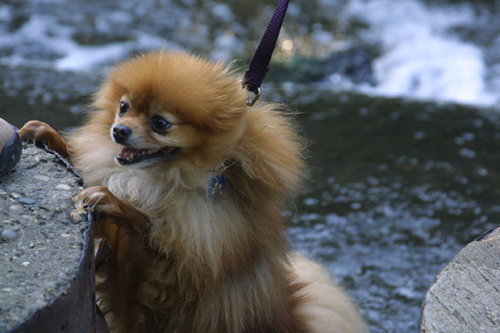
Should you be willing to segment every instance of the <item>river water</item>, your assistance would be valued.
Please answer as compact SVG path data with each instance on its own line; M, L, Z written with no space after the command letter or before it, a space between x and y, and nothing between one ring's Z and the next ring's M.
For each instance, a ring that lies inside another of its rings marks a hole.
M500 121L499 117L500 81L500 5L497 1L393 0L296 0L291 2L270 72L263 87L264 98L284 102L299 112L305 135L311 141L310 176L305 193L297 198L295 206L284 213L290 220L290 240L293 247L327 266L359 305L373 332L410 332L417 331L421 304L426 290L439 270L466 244L500 222ZM235 65L244 69L278 1L122 0L3 0L0 6L0 116L20 127L27 119L41 119L62 130L76 126L86 114L89 98L111 65L117 61L154 48L186 49L213 59L235 60Z

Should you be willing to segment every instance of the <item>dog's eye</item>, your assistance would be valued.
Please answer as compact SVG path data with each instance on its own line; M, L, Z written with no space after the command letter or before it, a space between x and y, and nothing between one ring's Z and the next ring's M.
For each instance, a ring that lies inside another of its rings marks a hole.
M125 114L129 109L129 104L126 102L122 101L120 104L119 112L119 116L121 116Z
M152 129L156 132L160 134L164 134L168 131L167 130L171 125L171 123L164 118L158 115L154 115L151 119L151 123Z

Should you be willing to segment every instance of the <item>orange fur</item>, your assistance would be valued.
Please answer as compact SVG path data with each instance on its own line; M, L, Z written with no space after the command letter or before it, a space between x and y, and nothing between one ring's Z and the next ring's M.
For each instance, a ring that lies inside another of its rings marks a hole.
M95 97L94 110L86 124L69 137L69 153L72 163L90 187L77 197L79 204L94 210L99 219L100 233L105 236L96 258L98 302L113 332L299 332L304 331L361 332L366 328L355 307L327 275L315 264L289 253L283 233L285 228L281 211L291 195L300 189L303 176L303 142L292 119L278 104L258 103L250 109L246 104L247 92L241 87L240 78L222 64L209 62L191 55L161 51L141 56L118 65L111 73ZM112 128L119 124L131 129L130 145L137 149L168 147L180 148L174 156L142 165L119 165L114 158L124 147L111 139ZM208 199L207 187L211 178L223 170L228 185L218 198ZM165 133L158 134L150 128L153 115L159 115L172 124ZM121 100L131 107L118 116Z

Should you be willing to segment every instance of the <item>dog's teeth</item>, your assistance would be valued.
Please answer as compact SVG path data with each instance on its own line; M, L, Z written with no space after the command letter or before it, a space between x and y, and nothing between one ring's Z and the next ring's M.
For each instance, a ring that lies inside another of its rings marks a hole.
M142 161L146 159L151 158L160 157L161 153L165 154L167 157L174 154L178 148L174 147L164 147L159 149L151 148L139 149L128 147L124 147L119 153L117 157L122 160L126 161L131 164Z

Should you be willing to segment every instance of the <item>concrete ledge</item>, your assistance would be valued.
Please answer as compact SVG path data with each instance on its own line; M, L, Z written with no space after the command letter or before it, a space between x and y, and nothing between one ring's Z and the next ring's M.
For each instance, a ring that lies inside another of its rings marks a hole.
M0 332L95 332L95 309L93 243L90 220L85 213L75 212L72 197L83 189L78 177L54 155L31 145L24 145L21 159L12 173L0 177Z
M423 305L420 326L420 332L430 333L439 332L447 333L460 332L500 332L500 227L497 228L474 241L461 250L456 256L438 275L426 294Z

